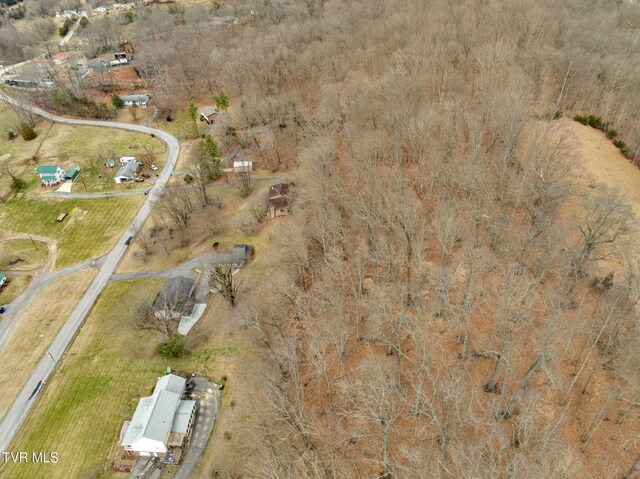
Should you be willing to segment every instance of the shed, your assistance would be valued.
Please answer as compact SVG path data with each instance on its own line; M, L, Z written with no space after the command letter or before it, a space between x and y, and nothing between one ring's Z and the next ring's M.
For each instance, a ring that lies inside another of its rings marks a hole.
M115 161L111 159L107 159L104 164L105 164L106 167L110 168L114 168L115 166Z
M64 176L64 179L67 180L75 181L78 176L80 172L80 170L78 166L73 166L69 168Z
M246 244L235 244L232 248L232 260L233 266L238 268L244 266L247 262L251 260L254 254L253 246Z
M215 107L211 106L207 105L209 106L204 106L200 111L201 119L208 124L211 124L215 122L215 118L218 113L218 109Z
M3 287L7 280L7 276L2 273L0 273L0 288Z

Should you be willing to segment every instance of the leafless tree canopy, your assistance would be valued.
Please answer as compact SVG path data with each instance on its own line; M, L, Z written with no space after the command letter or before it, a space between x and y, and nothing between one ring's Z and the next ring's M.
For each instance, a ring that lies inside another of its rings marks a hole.
M271 230L280 258L236 307L265 361L255 366L264 382L256 386L255 428L243 473L259 478L612 478L637 477L640 434L640 323L636 308L640 295L635 218L621 195L579 178L582 161L559 126L577 114L596 114L609 121L629 146L629 159L637 163L640 147L639 4L624 0L272 0L261 3L235 0L174 10L138 8L134 28L127 30L142 76L163 108L183 109L192 98L206 104L222 89L232 98L221 147L230 141L255 150L269 170L287 169L296 186L295 212ZM167 188L156 205L167 228L187 237L194 206L188 188ZM112 16L92 23L85 33L93 50L107 51L122 40L122 17ZM220 270L212 283L233 306L237 289L229 270ZM5 39L15 32L7 25L0 30L0 55L6 55ZM196 184L203 209L208 201L203 174ZM243 197L252 192L249 174L237 186ZM169 334L174 326L161 324L161 333ZM255 207L256 226L265 215Z

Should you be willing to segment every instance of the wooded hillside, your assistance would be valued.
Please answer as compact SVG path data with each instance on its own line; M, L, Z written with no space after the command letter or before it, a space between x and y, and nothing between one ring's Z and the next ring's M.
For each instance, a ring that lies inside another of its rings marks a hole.
M247 461L234 474L266 478L638 478L640 461L640 322L636 305L640 297L637 223L625 197L584 177L569 138L556 128L558 118L591 115L631 162L640 160L640 5L614 0L272 0L249 5L242 2L140 13L131 39L142 76L168 110L182 108L191 99L207 99L223 89L231 98L229 133L268 124L273 127L260 153L264 167L289 173L294 193L292 213L274 239L283 251L279 269L241 298L237 309L265 360L256 369L254 436L247 438ZM89 38L113 40L114 33L98 21L86 31ZM223 14L237 20L221 26L211 20Z

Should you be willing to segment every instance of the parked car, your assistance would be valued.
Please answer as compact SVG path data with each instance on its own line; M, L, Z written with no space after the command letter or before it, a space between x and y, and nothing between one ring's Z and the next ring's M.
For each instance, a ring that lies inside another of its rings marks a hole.
M150 166L151 170L155 171L159 169L158 168L156 165L152 165Z
M133 181L138 182L144 182L144 178L140 177L137 177L133 179L135 180Z
M0 314L2 314L6 311L4 307L0 307Z
M146 173L142 173L144 174L140 175L144 178L150 178L150 175Z
M131 236L125 241L125 245L128 246L130 245L133 239L133 237Z

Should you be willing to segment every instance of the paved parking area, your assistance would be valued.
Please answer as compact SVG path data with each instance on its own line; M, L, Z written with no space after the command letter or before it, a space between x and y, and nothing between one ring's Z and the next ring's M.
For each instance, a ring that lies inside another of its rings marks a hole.
M196 415L193 430L188 448L180 467L173 477L175 479L185 479L190 478L205 448L214 426L216 418L221 406L222 395L218 385L213 382L209 382L203 377L197 376L194 380L196 384L194 391L197 397L196 408Z

